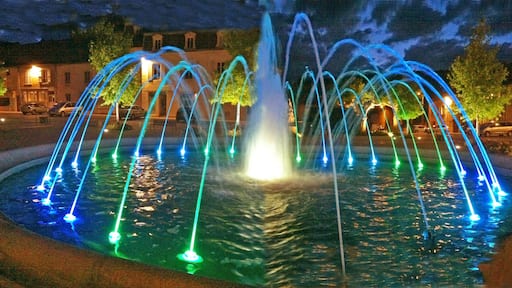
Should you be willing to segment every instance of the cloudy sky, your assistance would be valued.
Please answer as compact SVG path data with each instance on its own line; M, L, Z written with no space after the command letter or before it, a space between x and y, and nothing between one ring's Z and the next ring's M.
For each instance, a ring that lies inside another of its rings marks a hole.
M86 28L100 17L112 13L124 16L134 23L152 30L178 30L235 27L246 28L258 26L263 12L268 9L273 12L272 18L277 30L283 39L289 31L296 12L304 12L308 14L315 30L316 37L320 44L320 52L324 54L335 41L345 38L353 38L364 44L383 43L390 46L407 59L420 61L429 65L436 69L447 69L457 55L461 55L473 28L484 17L491 26L493 43L500 46L499 59L507 63L512 62L512 1L440 0L430 0L418 1L413 0L363 1L341 0L155 0L148 1L132 0L0 0L0 41L29 43L47 39L67 38L71 29ZM306 57L312 53L306 49L301 49L304 53L297 52L297 57Z

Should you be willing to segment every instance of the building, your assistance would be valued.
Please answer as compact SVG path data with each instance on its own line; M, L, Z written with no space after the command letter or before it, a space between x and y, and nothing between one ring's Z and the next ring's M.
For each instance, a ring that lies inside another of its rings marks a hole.
M0 111L20 111L20 106L29 102L35 102L42 103L49 107L56 102L67 101L76 102L95 75L94 71L88 61L88 44L77 40L60 40L58 41L43 41L39 43L25 45L15 44L8 44L0 45L0 59L5 59L5 71L2 76L6 81L7 93L0 97ZM201 65L213 79L224 70L233 58L223 46L223 30L184 31L143 33L140 29L135 29L130 25L126 25L134 35L134 44L133 51L140 50L151 52L156 52L165 46L172 46L185 50L189 62ZM165 65L148 61L142 61L141 72L139 76L142 84L146 82L136 103L147 109L150 101L155 94L167 71ZM184 81L192 88L188 91L176 91L167 84L159 95L158 103L151 112L155 116L165 116L173 94L177 94L178 103L181 97L196 93L199 88L194 86L194 82L190 77ZM169 52L162 55L165 60L176 65L181 59L177 53ZM225 118L234 118L236 108L229 105L223 105ZM179 103L172 106L168 117L172 119L176 117ZM247 114L243 108L242 119Z

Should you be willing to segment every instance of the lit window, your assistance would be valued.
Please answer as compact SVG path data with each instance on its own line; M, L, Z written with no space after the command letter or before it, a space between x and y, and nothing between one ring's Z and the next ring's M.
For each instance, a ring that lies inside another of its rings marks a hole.
M189 32L185 34L185 49L196 49L196 42L195 44L196 37L196 33L192 32Z
M50 73L49 69L42 69L41 72L41 78L40 82L43 83L50 83L51 80Z
M161 34L153 34L152 37L153 45L152 50L154 51L158 50L162 47L162 43L163 37Z
M156 63L152 64L152 78L153 80L160 79L161 75L161 68L159 63Z

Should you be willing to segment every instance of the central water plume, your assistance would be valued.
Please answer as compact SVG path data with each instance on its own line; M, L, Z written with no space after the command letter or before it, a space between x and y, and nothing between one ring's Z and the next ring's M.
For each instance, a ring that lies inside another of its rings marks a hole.
M258 99L251 113L246 141L246 174L252 178L262 180L272 180L288 177L291 173L291 163L289 149L288 106L287 98L284 94L280 76L277 70L277 59L272 26L269 14L267 14L263 16L261 36L258 51L258 68L256 74L256 90Z

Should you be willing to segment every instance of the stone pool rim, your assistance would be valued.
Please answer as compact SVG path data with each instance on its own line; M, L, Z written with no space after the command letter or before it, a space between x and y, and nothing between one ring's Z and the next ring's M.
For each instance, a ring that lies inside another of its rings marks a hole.
M99 253L54 240L20 227L0 211L0 230L3 234L0 238L0 266L4 267L6 276L14 279L23 285L24 283L55 287L67 287L71 284L76 287L228 287L243 287L242 284L229 282L191 275L186 273L152 266ZM47 162L56 144L47 144L8 150L0 152L0 183L6 178L33 166L42 164ZM491 161L498 175L512 175L512 164L509 156L501 155L491 155ZM137 138L126 138L122 144L124 148L132 147ZM392 155L392 151L387 147L380 147L379 155ZM94 141L87 141L84 145L83 153L89 153ZM106 140L101 146L110 147L116 143L112 140ZM159 139L154 138L146 138L144 144L156 143ZM354 147L354 151L364 152L367 147ZM169 139L170 146L177 145L177 139ZM483 263L480 268L486 269L489 264ZM470 160L467 155L462 155L462 159ZM487 282L485 271L482 271L484 275L484 282Z

